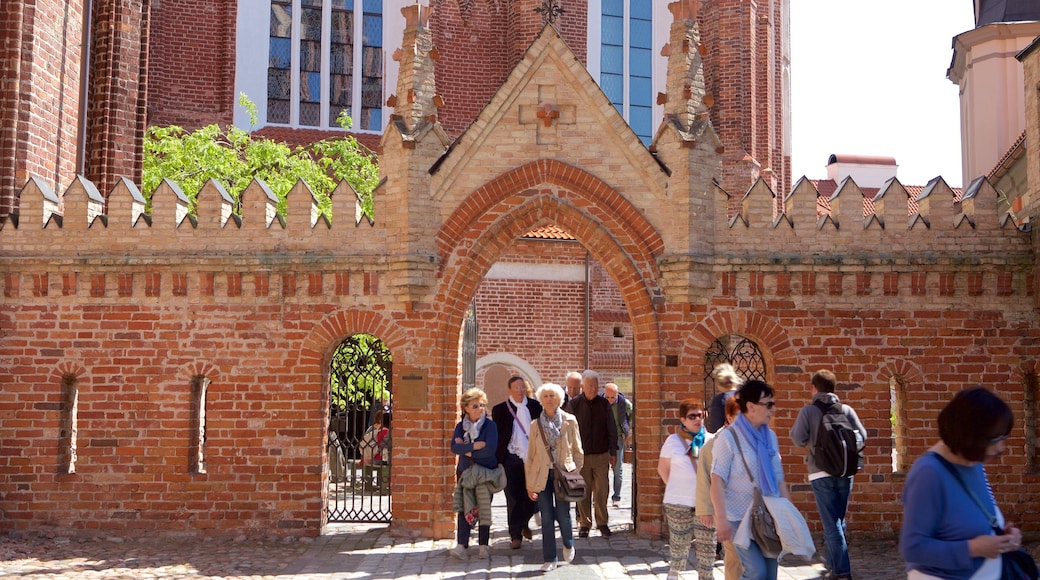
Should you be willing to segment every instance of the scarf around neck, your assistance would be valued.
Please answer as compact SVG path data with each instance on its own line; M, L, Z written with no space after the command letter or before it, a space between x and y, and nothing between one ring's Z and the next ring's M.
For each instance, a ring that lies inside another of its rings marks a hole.
M556 444L561 432L562 426L562 413L558 408L555 414L551 419L543 412L539 417L539 421L544 431L547 446L549 447L553 456L551 459L556 462Z
M688 453L695 458L699 457L700 450L705 443L706 437L706 431L703 424L698 432L694 433L689 431L681 424L676 432L689 447Z
M770 436L770 430L767 424L754 428L742 412L733 423L736 431L733 436L742 436L745 441L750 442L757 460L757 469L756 480L763 494L767 496L779 496L779 489L773 468L773 458L778 452Z
M482 413L481 417L475 422L470 419L468 414L465 415L462 420L462 424L467 444L476 441L486 419L486 413Z

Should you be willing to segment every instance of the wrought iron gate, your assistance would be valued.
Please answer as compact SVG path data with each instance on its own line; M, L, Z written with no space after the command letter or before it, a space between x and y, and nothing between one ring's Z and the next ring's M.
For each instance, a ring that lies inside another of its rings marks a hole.
M327 513L329 522L387 522L391 521L392 417L391 386L392 376L392 356L383 343L373 335L359 334L348 338L336 349L330 367L330 404L331 414L328 441L329 471Z
M766 367L764 358L761 351L755 342L739 335L729 335L716 339L708 349L705 355L704 367L705 375L704 405L707 405L718 392L712 372L717 365L723 363L730 363L741 377L745 380L766 380Z

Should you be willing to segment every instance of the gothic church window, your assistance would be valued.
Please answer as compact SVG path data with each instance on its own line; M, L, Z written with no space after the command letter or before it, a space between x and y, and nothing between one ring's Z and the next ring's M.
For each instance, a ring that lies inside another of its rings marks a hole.
M384 57L383 0L272 0L270 5L266 97L266 123L322 129L338 129L337 118L341 112L352 116L353 130L379 132L383 127ZM240 26L240 33L247 31Z
M767 380L765 359L759 346L751 339L736 334L732 334L718 338L710 345L705 354L704 365L704 401L710 401L718 391L712 372L718 364L729 363L744 380Z
M660 119L655 109L654 94L662 92L665 60L654 51L654 38L667 38L671 18L666 11L666 2L658 3L643 0L589 0L589 70L598 81L603 91L645 145L649 145Z

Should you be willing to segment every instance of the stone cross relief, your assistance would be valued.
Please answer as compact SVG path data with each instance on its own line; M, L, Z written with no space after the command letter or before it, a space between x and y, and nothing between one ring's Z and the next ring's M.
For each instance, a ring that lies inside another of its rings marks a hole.
M556 97L555 85L538 85L538 104L519 105L519 124L527 126L533 125L536 143L540 145L557 145L557 126L562 125L571 125L575 123L575 117L576 109L575 105L559 103Z

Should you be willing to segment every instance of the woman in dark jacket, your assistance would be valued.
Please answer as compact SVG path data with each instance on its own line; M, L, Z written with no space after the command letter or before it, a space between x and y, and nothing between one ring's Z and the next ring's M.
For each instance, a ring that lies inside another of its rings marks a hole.
M451 451L458 456L456 474L460 484L464 473L474 465L493 470L499 466L496 454L498 436L496 424L487 416L487 396L480 388L470 388L465 391L460 400L462 411L462 420L456 425L451 441ZM450 551L452 555L463 560L468 559L468 546L473 523L479 519L478 534L479 558L485 559L489 557L490 519L490 496L487 486L477 486L477 498L478 504L486 501L487 509L483 510L476 507L469 511L457 511L458 530L457 535L458 545Z

